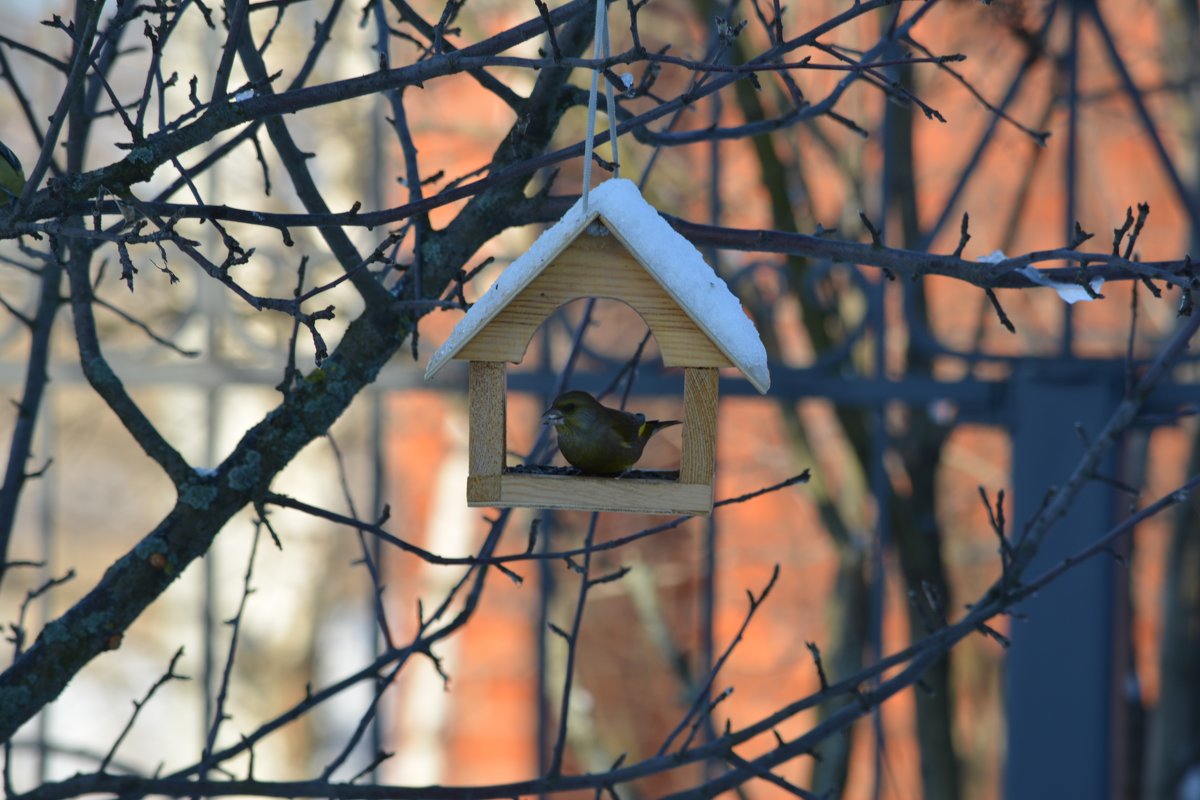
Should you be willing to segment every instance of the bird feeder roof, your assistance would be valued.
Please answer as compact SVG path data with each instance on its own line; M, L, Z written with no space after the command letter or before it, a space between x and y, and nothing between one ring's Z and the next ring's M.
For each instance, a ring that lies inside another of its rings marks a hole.
M766 393L771 384L765 348L755 327L732 292L692 243L672 228L630 180L612 178L591 190L586 213L581 197L563 217L536 239L527 251L511 263L481 298L475 303L430 360L424 377L428 380L477 335L595 221L601 221L698 327L760 393Z

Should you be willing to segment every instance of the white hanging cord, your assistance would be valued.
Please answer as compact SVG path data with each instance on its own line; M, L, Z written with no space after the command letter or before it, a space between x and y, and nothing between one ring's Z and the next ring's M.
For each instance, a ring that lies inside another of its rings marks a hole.
M606 103L608 122L608 128L610 135L610 147L612 155L614 177L620 178L620 168L616 129L617 119L614 90L611 81L606 79L604 83L606 95ZM611 57L608 18L607 12L602 16L603 24L603 55L605 59ZM599 2L606 5L606 0L599 0Z
M587 123L585 141L585 161L583 173L582 202L584 214L588 212L595 128L600 69L593 69L589 97ZM596 0L593 59L597 60L611 56L607 20L607 0ZM619 177L619 159L617 155L614 126L615 114L615 98L611 83L606 80L605 85L607 113L614 167L614 176Z

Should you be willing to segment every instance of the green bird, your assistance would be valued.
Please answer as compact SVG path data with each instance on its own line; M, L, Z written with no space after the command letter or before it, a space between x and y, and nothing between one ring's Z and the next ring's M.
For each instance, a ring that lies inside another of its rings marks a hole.
M0 141L0 206L15 202L20 195L25 183L25 177L21 163L15 154Z
M617 475L630 469L640 458L647 442L658 430L681 423L677 420L646 420L645 414L628 412L604 406L588 393L581 391L568 391L558 396L542 417L543 423L555 426L560 450L566 461L587 475Z

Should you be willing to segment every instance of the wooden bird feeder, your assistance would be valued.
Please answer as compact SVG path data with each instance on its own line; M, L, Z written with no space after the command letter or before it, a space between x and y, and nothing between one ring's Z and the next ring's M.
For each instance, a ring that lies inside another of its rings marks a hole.
M691 243L669 226L629 180L611 179L591 190L586 213L581 200L516 260L470 310L431 359L425 375L427 381L451 359L469 360L469 468L467 496L469 506L522 507L670 514L710 514L713 504L718 396L718 368L736 366L762 394L770 387L765 348L739 302ZM506 364L521 362L534 332L557 307L584 297L610 298L626 303L642 316L658 343L664 365L684 369L682 449L678 478L604 477L518 472L506 467Z

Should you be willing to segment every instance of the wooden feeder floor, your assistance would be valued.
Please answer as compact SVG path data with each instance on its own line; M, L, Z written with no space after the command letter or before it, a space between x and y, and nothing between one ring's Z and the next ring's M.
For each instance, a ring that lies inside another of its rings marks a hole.
M504 468L504 474L575 476L583 476L588 475L575 467L567 466L539 465L517 465ZM623 480L666 480L677 481L679 477L679 470L630 470L618 475L588 477L605 477Z

